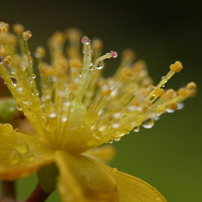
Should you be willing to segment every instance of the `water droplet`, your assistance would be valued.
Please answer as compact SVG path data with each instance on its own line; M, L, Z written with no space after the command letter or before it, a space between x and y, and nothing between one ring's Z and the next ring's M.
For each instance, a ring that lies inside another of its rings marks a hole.
M0 130L4 129L3 130L4 133L4 130L6 135L10 135L12 133L13 129L12 125L8 124L3 124L3 125L2 129Z
M157 201L161 201L160 197L156 197L155 200Z
M23 88L21 87L17 87L16 90L20 95L23 91Z
M140 131L140 127L139 126L135 126L137 127L134 127L133 131L135 132L139 132Z
M101 125L103 126L99 127L98 131L102 132L103 131L106 129L106 125Z
M35 79L36 78L36 74L33 73L31 77L33 78L31 79Z
M67 122L68 118L66 117L62 117L62 122Z
M116 113L115 114L114 112L113 117L117 119L121 117L121 113L119 112Z
M22 111L22 109L18 104L17 106L17 110Z
M108 143L112 144L114 140L109 140Z
M154 120L152 119L148 119L144 121L142 125L143 127L148 129L152 128L154 124Z
M105 62L101 61L96 68L97 69L102 69L104 67L104 63Z
M182 103L177 103L177 110L180 110L184 108L184 104Z
M175 110L167 108L166 111L168 113L173 113Z
M53 112L48 116L51 118L56 118L57 114Z
M119 128L120 126L120 124L118 123L113 123L112 126L112 128Z
M11 165L15 165L19 164L21 160L21 156L20 155L16 150L12 150L9 155L9 162Z
M119 138L115 138L114 141L120 141L121 139L121 137L117 137Z
M112 168L113 173L115 173L119 170L117 168Z
M160 118L160 116L155 116L154 119L156 121L158 121Z
M32 153L31 155L27 157L27 159L30 163L31 162L35 160L35 157Z
M21 154L25 154L29 151L29 147L28 146L24 141L20 140L19 139L16 143L15 147L16 151L17 151Z

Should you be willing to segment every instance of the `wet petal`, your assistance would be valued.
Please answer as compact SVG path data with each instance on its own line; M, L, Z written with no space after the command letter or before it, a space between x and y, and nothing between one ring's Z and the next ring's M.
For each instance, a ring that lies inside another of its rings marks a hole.
M118 202L117 193L117 187L115 181L107 171L103 168L99 166L94 163L95 161L85 156L74 156L63 151L57 151L56 154L56 163L58 167L60 175L58 183L58 188L61 195L62 200L66 202L73 202L77 201L82 202Z
M105 166L106 168L111 174L114 178L117 184L118 188L119 198L119 202L166 202L166 199L153 187L147 183L140 179L122 172L121 172L114 168L112 168Z
M0 178L6 180L15 180L15 179L27 176L38 169L40 167L49 163L53 161L53 153L54 151L49 148L46 144L35 137L23 134L14 130L13 130L12 126L8 124L3 124L5 125L0 125L0 150L1 148L0 155Z
M110 145L106 145L106 146L99 147L91 149L84 153L87 155L89 155L96 158L96 159L100 160L105 163L107 163L111 161L114 157L116 152L114 147Z

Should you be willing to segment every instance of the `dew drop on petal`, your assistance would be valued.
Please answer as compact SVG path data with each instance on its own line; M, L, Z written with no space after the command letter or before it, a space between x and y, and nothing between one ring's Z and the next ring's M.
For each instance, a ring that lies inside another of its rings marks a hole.
M154 120L152 119L148 119L144 121L142 125L144 128L148 129L152 128L154 124Z
M35 157L32 153L31 155L27 157L27 159L30 163L31 162L35 160Z
M15 145L15 147L16 151L17 151L21 154L25 154L29 151L29 147L28 147L27 143L23 142L25 141L19 140L18 140Z
M21 160L21 156L16 150L12 150L9 155L9 162L11 165L15 165L19 164Z

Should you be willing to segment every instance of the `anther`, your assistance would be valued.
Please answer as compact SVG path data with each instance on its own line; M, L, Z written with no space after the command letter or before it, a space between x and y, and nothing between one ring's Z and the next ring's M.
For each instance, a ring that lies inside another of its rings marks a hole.
M181 62L177 61L175 63L170 65L170 70L171 70L178 73L179 72L183 69L183 66Z
M195 82L191 82L187 84L186 87L186 88L190 90L195 89L196 89L197 86Z
M23 25L21 24L16 24L13 26L13 30L16 34L21 35L24 31L25 30Z
M10 26L6 23L2 22L0 22L0 33L6 33L8 31L9 27Z
M7 65L9 65L11 62L12 61L11 56L7 56L4 60L4 64Z
M24 41L25 40L26 41L30 39L32 35L31 31L28 30L22 33Z
M35 57L38 58L43 58L45 55L45 49L42 47L38 47L36 50Z

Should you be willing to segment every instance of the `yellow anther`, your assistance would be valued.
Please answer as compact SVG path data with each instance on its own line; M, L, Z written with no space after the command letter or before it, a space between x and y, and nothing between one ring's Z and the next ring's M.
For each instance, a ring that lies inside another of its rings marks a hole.
M178 106L177 107L177 103L173 102L175 103L171 103L168 107L168 109L175 110L176 110Z
M45 49L42 47L38 47L36 50L35 57L38 58L43 58L45 55Z
M24 40L26 41L30 39L32 35L31 31L28 30L22 33L22 35Z
M134 73L131 68L125 68L124 67L123 72L124 79L131 79L133 77Z
M70 91L73 92L77 90L78 86L79 85L75 83L71 83L69 86Z
M175 91L172 89L170 89L166 91L164 95L164 97L168 99L172 99L175 95Z
M75 28L71 28L66 30L66 35L69 41L80 41L82 33L79 29Z
M8 24L4 22L0 22L0 33L6 33L8 31L9 27L9 25Z
M154 95L156 97L161 97L165 92L163 89L159 88L155 88L152 93L152 95Z
M183 68L183 66L181 62L177 61L175 63L170 65L170 70L174 71L175 72L180 72Z
M187 92L186 88L180 88L178 91L178 95L181 97L187 97L188 96L188 92Z
M135 53L132 49L125 49L122 53L123 60L130 60L130 61L135 59L136 54Z
M94 50L98 50L102 49L103 45L103 43L100 39L96 39L92 41L92 49Z
M0 56L4 58L5 58L7 54L7 50L6 52L5 47L1 46L0 47Z
M187 84L186 87L187 89L191 90L196 89L197 86L195 82L191 82Z
M71 68L75 68L80 69L82 67L82 63L81 60L74 58L76 59L71 59L69 62L69 64Z
M11 56L7 56L4 60L4 64L7 65L9 65L10 64L12 60Z
M54 33L50 39L51 45L61 44L64 43L65 37L64 39L64 34L63 33L58 31L59 32Z
M13 26L13 30L16 34L21 35L22 35L22 34L24 31L25 30L23 25L21 24L16 24Z

